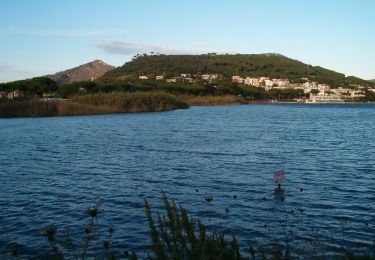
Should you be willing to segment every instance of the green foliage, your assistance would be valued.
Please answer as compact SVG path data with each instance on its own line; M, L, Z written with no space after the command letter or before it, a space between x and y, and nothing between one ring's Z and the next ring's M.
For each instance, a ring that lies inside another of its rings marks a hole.
M305 95L304 94L303 90L295 89L270 89L272 90L268 91L268 95L271 99L280 100L291 100L299 98L300 98Z
M75 95L79 92L79 87L78 85L73 83L74 84L68 84L62 85L59 89L59 93L62 98L69 98Z
M56 91L57 89L57 83L53 80L47 77L35 77L35 78L24 80L17 81L6 83L0 84L0 91L4 91L11 92L9 91L19 90L23 92L23 93L26 97L33 96L42 96L43 93L52 92Z
M362 101L366 101L375 102L375 92L370 91L366 90L365 95L365 97L360 100Z
M119 92L112 92L114 93L103 94L89 94L82 96L77 96L71 99L74 102L95 106L101 106L110 107L115 109L119 112L140 112L163 111L171 110L181 108L188 108L188 105L178 100L174 96L164 93L154 92L150 93L146 92L137 92L133 93Z
M45 101L34 99L15 101L7 100L0 102L0 117L11 117L54 116L102 114L128 112L140 112L167 111L182 108L188 108L187 104L177 99L173 96L165 93L144 93L140 92L132 93L115 93L103 94L89 94L82 96L77 96L67 101Z
M60 95L65 98L83 94L84 93L110 93L114 92L123 93L147 92L151 93L160 92L165 92L177 96L203 97L206 96L208 101L215 96L240 96L248 100L265 100L276 99L291 100L297 98L299 98L304 95L302 90L286 89L272 89L271 91L267 91L263 88L258 88L246 85L240 85L227 81L222 81L215 83L187 84L188 83L167 83L154 80L129 82L116 80L116 81L104 83L102 82L80 82L64 85L60 88ZM228 104L219 102L218 104ZM243 102L233 102L236 103L245 103Z
M352 76L348 76L347 78L346 76L346 85L353 87L357 85L361 85L367 87L373 87L375 86L375 82L367 81L361 79L357 77Z
M161 216L158 212L156 221L154 220L149 203L145 199L145 205L146 215L148 220L153 252L158 259L218 259L240 259L239 247L236 238L233 234L231 241L227 241L222 233L208 233L204 224L189 217L186 210L180 205L179 207L174 201L170 201L164 192L163 197L164 207L166 211L166 216Z
M292 82L301 83L303 78L308 78L311 80L329 84L333 87L345 86L355 83L364 85L373 83L352 77L345 78L344 74L339 73L317 66L308 65L296 60L290 59L284 56L276 54L264 54L254 55L237 54L235 55L157 55L137 56L136 58L120 67L106 73L101 80L112 80L118 78L123 78L130 79L140 75L147 75L151 77L158 75L178 76L182 73L198 74L209 73L218 73L229 79L234 75L256 77L266 76L274 78L283 78L288 79Z

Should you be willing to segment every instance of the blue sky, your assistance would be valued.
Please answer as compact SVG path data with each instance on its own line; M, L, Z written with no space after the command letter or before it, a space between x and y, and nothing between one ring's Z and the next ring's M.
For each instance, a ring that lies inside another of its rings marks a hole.
M153 51L163 53L200 53L213 52L244 53L261 53L276 52L312 65L317 65L366 79L375 78L375 0L369 0L199 0L106 0L0 0L0 82L27 78L61 71L96 59L100 59L117 67L130 60L134 54Z

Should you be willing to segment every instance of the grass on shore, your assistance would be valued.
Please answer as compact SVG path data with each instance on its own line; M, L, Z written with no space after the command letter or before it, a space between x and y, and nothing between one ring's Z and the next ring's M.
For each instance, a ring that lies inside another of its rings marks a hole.
M247 103L243 97L241 96L230 95L218 96L197 96L179 95L178 98L179 99L187 103L188 105L193 106L206 106L227 105L234 105L245 104Z
M78 96L66 101L44 101L36 99L28 100L10 101L0 102L0 118L25 117L37 117L60 116L88 115L99 114L139 112L168 111L181 108L188 108L187 104L178 100L174 96L163 93L146 93L138 92L136 93L121 93L99 94L90 94L82 96Z
M77 96L71 99L73 101L82 104L90 105L95 106L101 106L110 107L117 110L119 112L139 112L162 111L167 111L177 109L188 108L188 105L180 101L173 96L169 94L158 92L153 93L147 92L137 92L133 93L121 92L112 92L114 93L102 94L90 94L82 96Z

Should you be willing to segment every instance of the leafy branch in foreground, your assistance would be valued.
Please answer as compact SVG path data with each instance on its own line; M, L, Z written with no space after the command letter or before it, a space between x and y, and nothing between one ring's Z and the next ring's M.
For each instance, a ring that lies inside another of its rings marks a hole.
M188 216L186 209L179 205L178 207L174 200L170 201L164 192L162 194L164 207L166 211L166 216L162 216L157 212L157 221L153 218L150 206L145 198L145 209L148 221L152 243L152 251L158 259L240 259L239 247L236 238L233 234L231 241L226 240L225 236L220 233L215 233L207 234L205 225L199 221L193 219Z

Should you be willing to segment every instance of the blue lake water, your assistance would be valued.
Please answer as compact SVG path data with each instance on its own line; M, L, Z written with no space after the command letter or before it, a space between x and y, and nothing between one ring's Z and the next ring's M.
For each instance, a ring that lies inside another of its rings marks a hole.
M37 256L49 249L46 240L41 234L43 228L52 225L69 229L72 234L81 234L87 219L84 211L95 203L102 205L99 220L102 225L112 225L116 228L113 247L116 251L134 249L141 253L149 242L147 225L142 200L147 197L154 208L161 206L161 190L186 207L191 214L207 223L211 215L213 228L229 234L236 233L241 245L267 245L285 237L284 229L291 231L288 236L297 247L314 248L305 241L319 240L319 247L333 254L341 246L368 253L375 238L375 104L342 104L337 105L263 105L208 107L197 107L169 112L107 115L75 117L0 119L0 255L7 254L13 243L17 243L21 253ZM285 170L285 202L274 198L273 172L279 169ZM212 206L208 206L203 199L207 196L213 196Z

